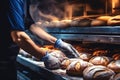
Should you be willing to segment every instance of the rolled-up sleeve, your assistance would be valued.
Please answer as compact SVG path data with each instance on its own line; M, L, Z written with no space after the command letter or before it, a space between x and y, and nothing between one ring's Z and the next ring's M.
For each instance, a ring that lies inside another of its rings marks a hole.
M25 26L24 22L25 24L24 19L24 0L9 0L9 6L8 15L8 19L10 23L10 26L11 30L23 30L21 31L25 30Z

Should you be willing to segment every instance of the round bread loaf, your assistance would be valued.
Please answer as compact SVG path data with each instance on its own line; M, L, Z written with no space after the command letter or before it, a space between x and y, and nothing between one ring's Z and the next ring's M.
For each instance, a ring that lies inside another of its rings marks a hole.
M96 20L92 20L91 25L92 26L106 26L107 24L107 22L102 20L100 20L94 19Z
M95 19L100 20L101 20L106 22L113 16L100 16Z
M120 60L120 54L118 53L115 54L111 57L115 60Z
M69 59L66 58L66 59L62 61L61 65L61 69L65 69L74 61L81 61L81 59L77 58L69 58L71 59L67 58Z
M60 27L67 28L65 27L70 27L71 21L73 20L62 20L61 19L60 24L61 22Z
M85 60L83 61L88 61L92 58L92 54L80 52L80 59Z
M107 66L110 61L110 59L108 57L104 56L94 56L96 57L92 57L89 61L91 63L95 65L100 65Z
M69 75L75 76L79 76L83 75L83 70L87 67L92 65L94 65L86 61L80 60L79 61L75 61L71 62L70 66L69 64L66 70L66 73Z
M71 20L63 20L59 21L55 21L45 22L41 23L41 26L44 27L54 27L63 28L70 27Z
M117 61L111 61L108 65L107 67L111 69L115 72L118 73L120 72L120 60L115 60Z
M120 73L119 73L117 74L116 74L112 80L120 80Z
M48 24L50 24L50 26L54 27L63 28L70 27L70 22L72 21L68 20L63 20L61 21L52 21Z
M115 75L114 71L113 71L110 69L104 66L98 65L92 65L94 66L90 66L84 69L83 74L83 76L84 80L109 80Z
M64 54L64 53L58 50L53 50L50 52L47 53L49 54L56 58L55 61L56 59L58 63L56 64L52 64L51 62L51 65L48 65L49 62L47 61L48 62L44 62L45 67L52 70L55 69L60 69L61 62L67 58ZM49 61L50 61L50 60L49 59ZM49 68L49 66L50 66L50 67Z
M104 56L108 54L108 50L97 50L93 52L93 56Z
M84 17L77 19L71 21L71 26L74 27L90 27L92 19L86 18L82 18Z
M94 52L92 51L94 50L90 49L76 45L73 45L78 52L83 53L89 53Z
M65 59L67 59L67 58L63 52L59 50L53 50L52 53L49 53L60 60L61 62Z
M117 26L120 25L120 15L116 15L118 16L115 16L109 19L107 23L107 25L113 26Z

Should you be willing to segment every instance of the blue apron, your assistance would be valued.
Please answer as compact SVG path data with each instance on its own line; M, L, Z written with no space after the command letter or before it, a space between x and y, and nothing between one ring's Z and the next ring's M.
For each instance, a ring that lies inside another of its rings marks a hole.
M0 4L0 79L5 80L17 80L16 64L16 59L17 55L19 52L19 47L13 42L11 37L10 34L11 30L19 30L24 31L28 28L25 27L25 21L24 16L25 18L25 13L24 8L25 0L3 0ZM29 21L27 24L27 25L28 27L30 25L30 23ZM28 1L30 0L26 0ZM28 24L29 23L29 24L29 25Z

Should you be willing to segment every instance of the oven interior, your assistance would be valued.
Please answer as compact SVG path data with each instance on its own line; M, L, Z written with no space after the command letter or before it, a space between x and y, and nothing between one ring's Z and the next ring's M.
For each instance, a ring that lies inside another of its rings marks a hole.
M41 27L47 31L50 34L56 37L56 38L60 38L65 41L73 45L79 52L80 53L88 53L95 56L106 56L111 58L115 60L119 60L120 58L120 32L120 0L48 0L50 1L42 0L33 0L30 9L30 13L32 17L32 18L36 23L41 25ZM63 73L65 72L53 71L48 70L42 66L41 67L41 63L36 65L37 59L31 57L30 60L27 59L21 58L19 55L18 60L18 62L23 65L28 67L34 71L45 77L44 74L41 74L40 71L42 71L48 74L53 76L51 78L54 80L64 80L64 78L74 80L84 80L79 77L69 76L65 74ZM41 47L48 49L55 50L56 50L53 45L52 46L49 42L43 41L39 39L34 35L28 31L28 35L39 45L40 43ZM56 73L61 76L58 77L65 77L61 79L59 79L56 75ZM94 53L97 51L99 51L98 53ZM26 57L26 55L22 55L22 56ZM32 61L29 60L36 61L34 62L30 62ZM113 56L116 55L117 55L117 57ZM40 66L37 65L39 64ZM110 20L110 24L109 22Z

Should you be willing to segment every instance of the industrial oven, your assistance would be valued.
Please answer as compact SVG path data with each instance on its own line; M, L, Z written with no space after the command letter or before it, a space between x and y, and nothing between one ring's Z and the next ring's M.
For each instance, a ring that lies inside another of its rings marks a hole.
M93 55L99 56L103 55L114 59L111 60L118 60L119 62L120 56L120 7L120 0L52 0L48 1L48 5L45 0L41 0L42 2L35 0L34 2L33 0L33 4L31 7L30 12L33 19L36 23L41 25L41 27L47 31L50 34L56 37L56 38L60 38L65 41L70 43L81 53L83 52L92 54L96 51L99 50L103 51L107 51L105 55L104 53L106 52L95 54ZM73 76L66 74L66 70L59 69L55 70L50 70L45 68L44 63L36 59L32 56L27 55L29 54L23 55L19 54L17 59L18 65L18 74L19 79L24 80L84 80L82 76ZM39 41L36 36L27 31L28 34L38 43L44 47L45 45L50 46L52 46L48 43L43 41ZM43 8L43 5L45 6L46 5L50 7L48 8ZM117 54L117 58L114 58L113 55ZM25 52L23 51L23 53L27 53ZM44 4L42 5L43 2Z

